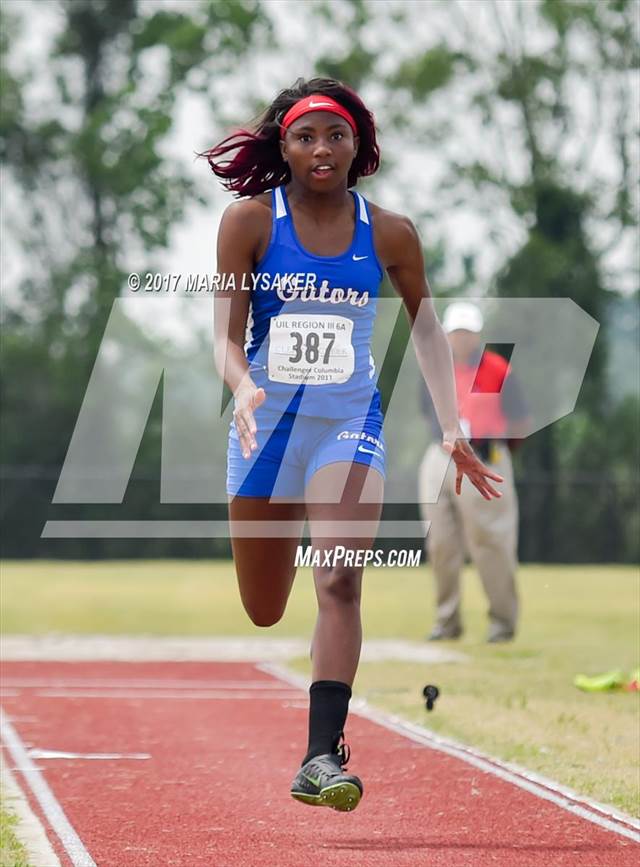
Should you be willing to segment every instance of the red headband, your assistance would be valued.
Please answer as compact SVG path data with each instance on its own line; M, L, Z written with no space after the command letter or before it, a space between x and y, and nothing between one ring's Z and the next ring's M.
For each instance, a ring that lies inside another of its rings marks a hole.
M347 121L353 130L354 135L357 135L357 126L350 112L343 106L331 97L320 94L313 94L296 102L287 112L282 120L280 132L280 137L284 138L287 130L292 123L304 114L315 111L321 111L325 110L338 115Z

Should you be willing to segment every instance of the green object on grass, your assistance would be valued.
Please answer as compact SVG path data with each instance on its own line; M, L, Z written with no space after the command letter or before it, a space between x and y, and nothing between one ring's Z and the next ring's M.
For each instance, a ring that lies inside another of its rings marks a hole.
M625 682L625 677L622 671L618 669L594 676L589 676L582 674L578 674L574 679L574 685L581 690L589 692L601 692L621 688Z

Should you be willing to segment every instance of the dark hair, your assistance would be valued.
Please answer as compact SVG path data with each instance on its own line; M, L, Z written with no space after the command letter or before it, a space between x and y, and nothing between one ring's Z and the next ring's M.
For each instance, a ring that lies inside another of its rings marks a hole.
M359 177L371 175L378 169L380 157L375 131L374 117L354 91L337 80L326 78L315 78L307 81L300 77L292 87L281 91L266 110L254 122L251 129L239 129L210 149L198 155L207 159L212 170L216 176L223 179L223 185L241 197L254 196L289 181L291 177L289 167L282 158L279 144L281 123L288 109L303 97L316 93L330 96L350 111L356 123L360 144L348 175L348 186L355 186ZM227 155L233 151L238 151L231 159Z

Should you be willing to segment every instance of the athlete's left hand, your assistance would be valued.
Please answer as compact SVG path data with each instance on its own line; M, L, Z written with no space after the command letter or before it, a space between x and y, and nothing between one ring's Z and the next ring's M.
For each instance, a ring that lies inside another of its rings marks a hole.
M491 485L488 479L498 482L503 482L503 477L491 471L486 465L481 462L465 439L460 438L458 434L444 434L442 446L452 457L456 465L456 479L455 486L456 494L460 495L463 476L466 475L472 483L480 492L485 499L499 498L503 495Z

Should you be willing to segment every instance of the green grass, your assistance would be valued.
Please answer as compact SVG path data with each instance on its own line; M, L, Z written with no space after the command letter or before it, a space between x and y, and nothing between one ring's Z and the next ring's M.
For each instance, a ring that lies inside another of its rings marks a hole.
M15 829L18 823L17 817L11 812L5 809L3 803L0 807L0 867L29 867L27 852L16 836Z
M429 666L393 662L361 664L354 689L374 704L508 761L513 761L568 785L582 793L636 815L640 813L637 766L640 751L637 694L622 693L586 695L571 686L576 672L592 674L619 667L626 671L638 665L639 572L631 567L587 566L527 566L521 568L522 628L514 645L486 646L486 603L471 568L465 575L464 617L467 631L463 640L453 645L468 656L467 663ZM239 603L232 564L225 562L6 562L2 568L4 633L45 633L50 632L175 635L262 635L266 632L250 624ZM430 572L425 566L418 569L369 569L365 575L363 605L364 636L423 640L433 616ZM285 618L267 633L274 636L310 636L315 616L315 599L309 570L300 570ZM435 712L427 715L420 699L425 682L435 682L443 691ZM294 661L296 670L309 671L308 659Z

